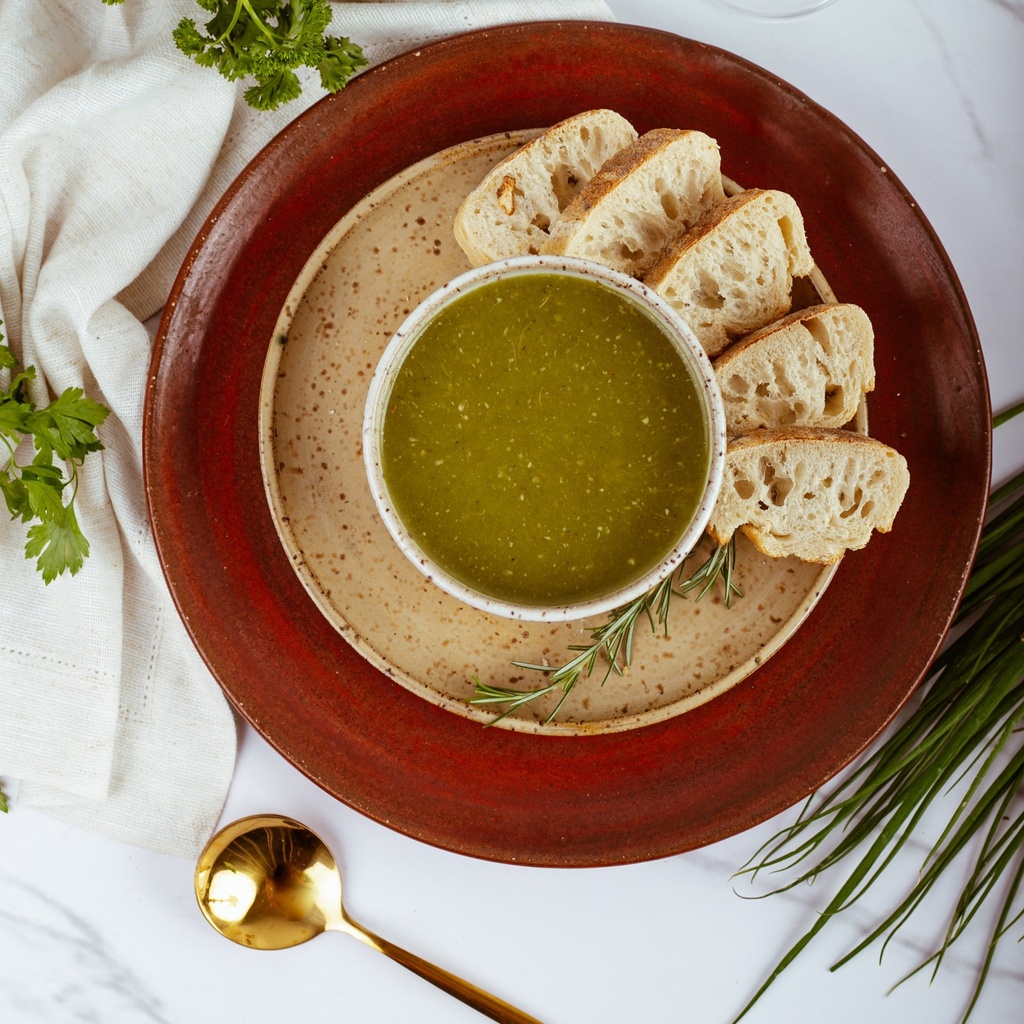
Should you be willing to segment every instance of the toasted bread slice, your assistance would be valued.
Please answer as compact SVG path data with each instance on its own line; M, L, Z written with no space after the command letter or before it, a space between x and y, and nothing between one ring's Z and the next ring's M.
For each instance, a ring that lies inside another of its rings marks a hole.
M612 157L576 194L554 226L541 252L588 259L641 278L673 238L683 235L705 212L725 199L720 169L720 155L716 141L696 130L657 129L647 133Z
M865 547L874 529L884 533L890 530L909 486L909 474L904 457L879 441L849 431L820 428L794 428L775 430L758 430L728 444L723 485L707 531L720 545L728 542L737 528L747 535L759 550L772 557L796 556L804 561L831 564L846 551Z
M863 309L853 304L832 303L813 306L788 315L738 341L715 360L714 369L724 401L729 436L748 433L756 429L795 426L842 427L854 418L863 395L874 389L874 337L871 321Z
M790 311L793 277L808 275L814 267L800 210L793 198L781 191L754 189L736 194L715 207L679 242L669 247L647 275L644 281L669 302L691 326L709 355L718 355L735 339L762 327Z
M512 256L538 253L551 228L577 191L586 184L608 159L635 140L638 134L627 120L611 110L588 110L554 125L497 164L461 204L453 225L456 239L474 267Z

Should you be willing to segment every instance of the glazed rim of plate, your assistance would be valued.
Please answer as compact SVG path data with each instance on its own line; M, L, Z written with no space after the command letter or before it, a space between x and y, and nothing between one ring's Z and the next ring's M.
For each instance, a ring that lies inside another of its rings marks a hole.
M182 264L154 343L143 430L145 487L157 552L173 599L198 651L236 709L294 766L336 798L383 825L447 850L508 863L583 867L643 861L715 842L765 820L820 787L877 736L915 689L939 649L959 601L983 523L989 487L991 415L983 357L969 306L944 248L913 197L873 150L823 107L772 74L727 51L658 30L601 22L520 23L456 36L379 65L297 118L255 158L215 207ZM870 304L884 374L872 398L872 435L897 444L911 465L912 484L894 530L846 560L799 636L745 682L693 712L646 728L575 741L492 730L438 709L381 676L324 619L289 566L266 503L256 434L266 338L306 259L344 212L394 173L449 145L507 130L510 110L520 124L543 126L586 107L611 106L644 131L667 122L703 124L737 163L725 170L742 181L771 180L795 196L818 233L810 244L838 294Z

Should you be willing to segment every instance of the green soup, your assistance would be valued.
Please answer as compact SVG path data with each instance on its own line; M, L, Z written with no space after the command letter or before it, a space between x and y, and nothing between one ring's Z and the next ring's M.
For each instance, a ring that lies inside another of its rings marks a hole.
M449 304L422 331L395 376L384 415L381 437L381 466L393 506L411 538L445 571L472 589L505 602L556 607L596 599L639 579L670 552L690 522L702 496L709 465L709 432L700 389L668 336L643 310L610 289L587 279L540 271L507 277L478 286Z

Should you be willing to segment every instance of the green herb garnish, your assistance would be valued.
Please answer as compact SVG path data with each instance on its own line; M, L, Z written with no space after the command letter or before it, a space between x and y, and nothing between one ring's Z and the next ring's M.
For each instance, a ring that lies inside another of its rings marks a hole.
M699 568L688 576L684 575L691 554L676 572L632 602L610 613L608 622L590 629L590 644L570 645L569 649L582 652L561 667L519 662L512 662L515 667L547 674L551 680L548 685L530 690L496 687L473 678L476 694L469 702L480 705L505 704L507 708L488 724L493 724L530 702L560 690L562 694L554 708L545 720L545 725L553 719L580 678L591 676L600 655L604 655L608 663L601 685L614 673L620 675L631 664L636 624L645 616L655 633L660 626L667 634L669 613L673 596L685 596L697 590L695 601L700 601L721 579L726 606L730 604L733 594L743 596L731 578L735 563L735 543L732 539L728 544L716 547Z
M347 38L325 35L332 16L327 0L196 0L198 6L213 15L202 28L191 18L183 18L172 34L178 49L201 66L214 68L229 81L251 76L257 82L243 93L246 103L259 110L271 110L298 97L303 90L295 69L304 66L317 69L323 89L332 93L342 88L354 72L367 64L361 48ZM125 0L102 0L115 6Z
M990 934L972 995L961 1020L966 1021L977 1004L1000 938L1024 916L1019 895L1024 876L1024 814L1018 800L1024 786L1024 522L1024 475L1022 471L991 495L993 514L984 527L975 562L955 622L962 631L935 660L924 698L911 715L849 777L830 792L808 801L796 822L773 837L741 872L753 876L763 870L797 870L796 877L775 892L817 879L824 871L850 861L851 872L812 926L785 955L736 1019L740 1019L828 922L855 903L892 863L910 836L921 837L922 818L930 806L955 791L960 797L902 902L859 943L833 966L834 970L880 939L882 951L951 865L962 856L972 865L937 949L911 975L931 964L935 973L952 944L963 936L979 909L991 898L1003 899L995 926ZM996 418L996 426L1024 410L1024 403ZM813 867L801 866L813 857Z
M75 576L89 552L89 544L78 524L74 511L79 469L88 453L103 449L94 431L107 417L109 410L85 396L81 388L69 388L44 408L37 408L28 396L28 384L36 378L34 366L17 373L17 361L0 332L0 370L11 372L10 386L0 390L0 456L6 447L5 465L0 470L0 490L13 519L27 523L38 520L27 532L26 558L37 558L37 566L47 584L67 570ZM15 451L31 437L35 455L29 464L18 464ZM71 473L66 480L61 466L53 464L55 458L69 467ZM64 492L70 485L70 494L65 501Z

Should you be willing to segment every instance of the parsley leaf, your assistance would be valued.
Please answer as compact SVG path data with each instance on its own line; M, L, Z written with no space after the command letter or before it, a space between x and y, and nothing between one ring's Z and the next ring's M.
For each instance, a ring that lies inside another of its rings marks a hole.
M81 388L67 388L57 399L44 409L32 412L28 418L28 429L36 438L37 448L42 444L46 444L62 458L81 461L88 452L100 450L102 446L93 430L107 417L108 410L97 402L85 397Z
M334 93L344 86L353 73L367 63L360 47L346 38L325 35L332 16L327 0L197 0L200 7L213 15L201 28L193 19L183 18L173 32L174 41L181 51L202 66L213 67L229 81L251 76L257 83L244 91L245 101L258 110L271 110L300 96L301 84L295 70L303 66L318 69L323 88Z
M68 569L73 576L80 570L89 552L89 543L79 527L73 511L73 504L63 507L63 514L58 518L48 518L29 528L26 546L26 557L38 559L37 566L47 584Z
M27 383L35 379L35 369L30 367L19 373L13 373L7 388L0 388L0 458L6 457L6 464L0 465L0 493L13 520L29 523L38 520L27 530L26 557L37 559L37 566L47 584L66 571L75 576L89 553L89 543L79 527L74 507L79 468L88 454L103 448L95 432L109 414L108 408L85 396L82 388L70 387L46 406L39 409L28 396ZM17 361L0 332L0 370L16 371ZM35 455L30 463L22 465L16 459L17 448L31 438ZM71 470L66 480L62 466L54 464L55 458Z
M301 95L301 84L294 70L303 66L317 69L323 89L332 93L342 88L355 71L367 64L361 48L347 38L325 35L332 17L327 0L196 0L197 6L213 15L201 29L192 18L183 18L172 34L178 49L200 66L215 68L222 76L231 81L251 76L257 82L242 94L249 105L260 110L271 110ZM101 0L108 5L119 5L125 0Z

